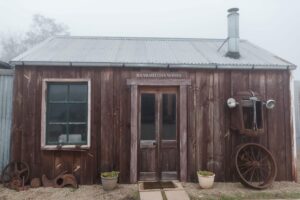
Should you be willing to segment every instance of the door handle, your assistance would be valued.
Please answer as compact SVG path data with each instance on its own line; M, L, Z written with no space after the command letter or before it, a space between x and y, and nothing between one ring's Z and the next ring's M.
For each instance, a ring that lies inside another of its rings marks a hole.
M154 147L157 143L155 142L153 142Z

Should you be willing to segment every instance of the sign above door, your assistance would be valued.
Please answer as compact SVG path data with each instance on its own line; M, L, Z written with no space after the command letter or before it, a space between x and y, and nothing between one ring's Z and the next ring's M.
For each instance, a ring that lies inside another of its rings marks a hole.
M149 72L150 73L138 73L136 74L136 78L152 78L167 79L171 79L169 78L176 79L185 78L188 76L184 73L180 73L164 72L157 72L153 73Z

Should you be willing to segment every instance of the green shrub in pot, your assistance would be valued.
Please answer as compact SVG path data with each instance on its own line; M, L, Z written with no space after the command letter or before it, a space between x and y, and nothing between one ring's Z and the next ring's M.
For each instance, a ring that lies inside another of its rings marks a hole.
M112 189L116 188L118 180L119 172L117 171L113 171L109 172L102 172L101 175L101 179L102 185L104 190L114 190Z

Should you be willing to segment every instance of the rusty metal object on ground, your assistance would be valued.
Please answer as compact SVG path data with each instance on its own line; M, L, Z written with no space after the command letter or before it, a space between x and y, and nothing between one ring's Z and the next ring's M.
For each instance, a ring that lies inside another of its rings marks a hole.
M11 189L18 190L18 188L22 187L22 180L20 178L14 177L13 177L7 185L7 187Z
M76 179L74 175L70 174L67 174L67 171L64 171L56 177L54 179L50 180L44 174L42 177L42 182L44 187L50 187L61 188L67 186L72 186L74 188L78 188L78 184Z
M7 187L11 188L10 186L13 185L13 187L17 185L18 185L17 182L21 181L21 186L23 183L23 186L27 183L29 179L30 173L29 167L27 163L19 161L15 161L11 162L3 169L2 174L2 182L5 187Z
M269 187L274 181L276 177L277 173L277 167L274 158L270 152L263 146L255 143L246 143L237 147L237 151L236 151L234 159L235 165L236 170L242 184L248 187L255 189L264 189Z
M23 176L22 181L22 185L19 187L15 189L18 191L22 191L27 190L31 187L28 185L26 187L25 183L25 179Z
M42 183L44 187L54 187L53 181L49 180L44 173L42 176Z
M30 185L32 188L36 188L41 186L41 182L40 178L33 178L31 181Z

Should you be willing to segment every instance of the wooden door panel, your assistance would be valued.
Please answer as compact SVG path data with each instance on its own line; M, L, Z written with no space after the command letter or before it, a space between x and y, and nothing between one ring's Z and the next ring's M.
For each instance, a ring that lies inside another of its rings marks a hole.
M168 172L172 171L176 172L177 170L177 148L165 148L160 150L162 151L160 152L161 156L161 164L160 162L161 167L161 171L164 172Z
M177 88L158 88L144 88L140 90L140 117L139 128L140 132L139 137L139 180L145 180L170 179L177 179L179 155L178 151L177 130Z
M156 162L152 162L156 159L156 148L145 148L141 149L141 160L140 164L141 164L140 168L141 172L156 172Z

